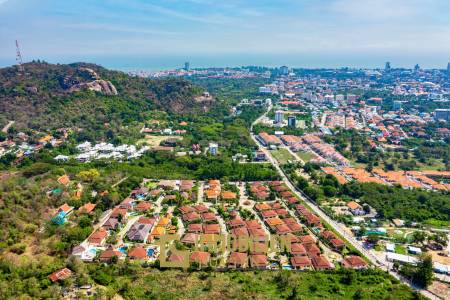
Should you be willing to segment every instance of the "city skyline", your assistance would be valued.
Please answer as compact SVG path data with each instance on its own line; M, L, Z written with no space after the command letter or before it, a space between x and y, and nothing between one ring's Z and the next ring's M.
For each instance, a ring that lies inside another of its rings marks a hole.
M219 3L210 0L168 1L125 1L121 0L64 2L52 0L39 1L29 0L2 0L0 6L0 65L10 65L14 63L14 40L18 39L22 46L25 60L42 59L53 62L89 61L120 69L135 68L142 64L150 69L179 66L189 60L193 66L234 66L251 64L272 66L285 65L296 67L382 67L387 60L395 67L413 67L416 63L425 68L445 68L449 60L450 46L450 3L441 0L385 1L365 0L361 1L349 0L297 1L285 0L252 2L236 0Z

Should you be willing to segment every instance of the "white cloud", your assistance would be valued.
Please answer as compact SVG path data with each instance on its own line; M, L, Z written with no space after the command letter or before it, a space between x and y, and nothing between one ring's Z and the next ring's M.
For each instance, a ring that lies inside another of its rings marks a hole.
M76 24L66 24L61 27L64 27L74 29L102 30L120 33L120 32L125 33L147 34L154 35L170 35L170 36L179 34L177 33L179 32L161 30L155 29L148 29L143 26L141 27L133 27L116 25L100 23L80 23Z

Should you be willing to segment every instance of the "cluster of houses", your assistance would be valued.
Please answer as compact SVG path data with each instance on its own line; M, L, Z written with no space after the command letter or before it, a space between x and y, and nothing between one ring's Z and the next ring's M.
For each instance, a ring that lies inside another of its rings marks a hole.
M316 158L315 159L320 162L325 162L329 160L341 166L347 166L351 163L331 145L322 141L318 135L311 134L307 134L301 137L293 135L284 135L283 132L275 132L275 135L271 135L265 132L260 132L256 138L264 146L270 148L275 148L282 145L289 147L292 151L296 152L300 151L312 153Z
M338 168L332 167L323 167L322 169L326 174L330 174L336 177L338 181L342 184L352 180L364 183L372 182L380 184L391 185L399 185L405 188L410 189L415 188L433 190L450 190L450 184L443 182L439 182L439 180L450 178L450 171L436 171L432 170L428 171L387 171L377 168L373 169L373 171L369 172L363 168L349 167Z
M188 244L192 242L197 240L199 234L220 234L221 230L218 219L218 216L206 206L202 204L198 204L193 206L183 206L178 209L181 214L181 218L184 223L186 230L186 235L182 238L182 242Z
M135 145L130 145L122 144L124 145L115 146L109 143L104 143L104 142L93 145L87 141L76 146L76 150L82 152L75 156L75 159L80 162L88 162L94 160L111 159L115 160L132 159L139 158L146 152L150 149L147 145L138 150ZM68 161L71 157L63 155L59 155L54 158L57 161Z
M322 157L331 161L341 166L347 166L351 163L331 145L322 141L320 137L316 135L311 134L307 134L301 137L302 141L298 144L298 148L295 144L291 146L292 150L295 151L301 150L309 152L318 153Z
M324 230L319 218L308 211L282 182L254 182L249 184L252 194L265 193L266 199L271 192L279 196L281 200L255 202L251 216L245 215L240 216L240 210L232 207L226 222L216 210L213 203L195 203L190 195L196 183L189 180L162 180L158 182L144 181L142 186L132 191L129 196L111 210L99 223L92 234L81 244L73 249L72 254L86 261L98 260L107 263L127 257L131 259L150 262L157 260L160 254L159 239L166 234L181 234L181 244L189 250L189 262L204 266L208 266L212 259L224 259L225 268L234 268L271 269L278 259L274 259L264 246L272 234L291 238L291 248L280 249L280 253L286 255L289 268L301 270L306 269L323 270L333 268L333 264L322 253L319 243L320 241L341 252L345 245L332 231ZM215 254L196 247L204 235L222 235L229 235L233 244L230 251ZM162 203L174 190L178 193L186 193L186 197L192 204L179 205L175 203L168 206L170 212L161 212ZM204 184L205 190L214 191L223 201L223 192L220 181L210 180ZM360 257L347 257L341 264L347 267L358 268L367 266ZM184 262L186 256L169 251L164 255L170 263ZM253 246L243 249L236 245L243 237L250 238ZM93 203L88 203L78 209L81 213L92 213L95 207ZM301 224L297 217L304 221L310 228L318 228L317 238L309 233L309 229ZM63 204L58 211L70 213L74 209ZM298 217L291 213L292 208L296 209Z
M261 182L254 182L249 184L248 193L250 197L258 201L265 201L269 199L270 195L270 190L268 186Z
M54 147L60 146L67 138L69 134L69 130L64 128L56 130L61 133L61 137L57 138L51 135L47 134L38 138L36 142L31 143L30 141L30 136L29 136L23 132L19 132L16 138L12 139L6 139L0 142L0 157L1 157L7 154L13 154L16 158L16 163L18 163L25 158L43 149L45 145L50 145Z
M234 192L225 190L223 190L221 184L220 180L209 180L205 187L204 192L205 200L209 202L215 203L219 200L226 201L230 201L237 200L238 198L238 194Z

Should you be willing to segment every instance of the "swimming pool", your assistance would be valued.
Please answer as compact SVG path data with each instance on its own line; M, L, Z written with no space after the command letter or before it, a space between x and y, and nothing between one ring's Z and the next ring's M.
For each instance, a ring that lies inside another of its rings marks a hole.
M149 257L153 257L155 251L153 250L155 249L150 248L148 249L147 250L147 256Z
M292 266L290 265L283 265L282 268L284 270L293 270Z
M125 247L121 247L118 249L121 253L126 254L127 248L128 247L123 246Z

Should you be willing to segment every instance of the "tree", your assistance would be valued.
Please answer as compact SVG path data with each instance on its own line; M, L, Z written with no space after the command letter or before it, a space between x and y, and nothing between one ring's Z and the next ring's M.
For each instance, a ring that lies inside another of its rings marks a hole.
M413 282L414 282L421 287L425 288L426 287L432 283L433 279L433 266L432 257L429 255L423 254L425 255L420 256L419 261L417 265L416 270L413 276Z
M425 232L421 231L415 231L412 236L414 242L418 243L423 244L423 243L426 239L427 238L427 234Z
M445 247L447 246L448 242L448 237L446 233L444 232L439 232L429 237L429 240L433 240L437 243Z
M86 171L82 171L77 174L77 177L81 180L85 182L91 182L95 179L101 176L98 170L96 169L90 169Z
M328 197L334 197L336 194L336 188L332 186L331 186L328 185L323 188L324 195Z

